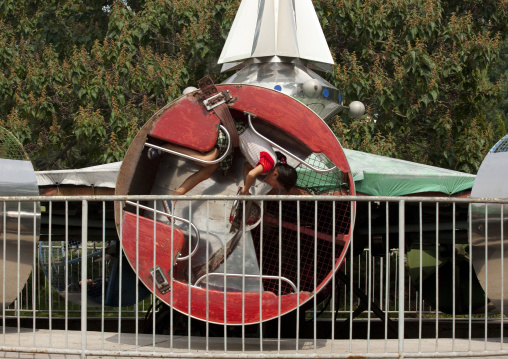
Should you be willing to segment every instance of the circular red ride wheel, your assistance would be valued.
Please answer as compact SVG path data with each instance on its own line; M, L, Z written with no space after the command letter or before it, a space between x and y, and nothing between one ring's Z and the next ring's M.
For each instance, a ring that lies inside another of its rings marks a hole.
M126 256L144 284L161 300L178 311L199 319L221 324L250 324L268 320L285 314L304 304L325 287L341 264L348 249L354 214L354 203L343 201L263 201L261 224L252 229L230 231L229 216L233 203L229 201L189 201L182 197L173 208L164 207L161 201L142 203L125 203L116 207L116 222ZM315 169L309 168L288 156L288 163L296 168L298 173L297 187L285 194L354 195L354 184L349 166L339 143L329 128L314 112L298 101L277 91L250 85L216 85L219 92L229 91L232 97L228 105L232 117L249 125L249 118L256 132L303 160ZM203 152L215 147L220 121L213 109L209 110L203 105L204 96L199 90L179 98L163 108L148 121L135 138L123 161L116 188L116 195L170 194L189 176L201 167L194 162L166 152L154 159L148 159L147 152L150 146L169 142ZM226 175L219 169L207 180L196 186L188 195L201 194L235 195L242 178L244 158L239 150L235 150L233 163ZM279 194L259 179L252 189L255 194ZM326 172L317 172L321 170L335 168Z

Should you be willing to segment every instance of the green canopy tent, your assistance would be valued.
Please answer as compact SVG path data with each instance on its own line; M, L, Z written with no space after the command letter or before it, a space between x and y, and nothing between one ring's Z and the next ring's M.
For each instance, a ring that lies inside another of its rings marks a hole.
M347 149L343 149L351 169L357 193L375 196L402 196L427 192L439 192L450 196L467 190L471 190L476 176L471 174L441 168L393 158ZM315 179L311 188L306 187L309 192L316 194L325 193L337 187L337 180L341 177L314 173ZM312 170L301 166L297 170L300 178L306 178ZM309 162L317 162L313 158L309 158ZM318 154L312 154L311 156L318 156ZM329 167L333 166L330 162Z
M350 166L355 184L356 192L374 196L401 196L425 192L440 192L448 195L452 195L467 190L471 190L476 176L471 174L441 168L382 156L348 149L344 149L345 154Z

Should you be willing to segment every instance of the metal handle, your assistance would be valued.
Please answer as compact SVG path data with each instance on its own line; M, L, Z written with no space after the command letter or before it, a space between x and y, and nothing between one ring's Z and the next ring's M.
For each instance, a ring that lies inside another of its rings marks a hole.
M192 228L196 234L196 238L197 238L195 247L190 254L184 257L180 257L180 254L176 259L177 261L181 261L186 260L193 256L196 252L198 248L199 244L200 236L198 228L193 224L189 221L183 218L175 216L169 213L164 212L159 210L156 210L150 207L145 206L131 201L126 201L126 203L130 204L149 211L169 217L173 218L176 220L189 224Z
M165 152L173 154L193 161L205 164L215 164L221 162L228 154L230 150L231 146L231 138L229 133L225 127L221 125L220 126L220 127L226 134L228 141L228 145L227 149L223 155L219 158L211 161L204 160L191 156L175 151L167 149L163 147L159 146L147 142L146 141L144 145L151 148L154 148L163 152Z
M234 223L237 212L239 208L238 207L246 200L235 199L237 200L234 200L230 214L230 223L232 223L232 230L235 225ZM248 224L245 218L242 218L241 223L241 227L236 229L240 230L245 224L245 231L249 231L257 227L260 223L262 219L260 215L259 218L254 223ZM261 208L260 202L256 201L251 201L254 202ZM241 192L241 189L238 189L237 194L238 196Z
M269 143L274 147L275 147L285 154L289 156L305 166L316 172L321 173L327 173L337 169L337 165L331 168L325 169L321 169L313 166L307 163L306 162L290 152L274 142L265 137L255 130L255 129L252 124L251 120L251 116L256 116L248 112L244 112L248 115L248 118L249 126L256 135Z
M297 288L293 282L288 279L284 277L273 276L267 275L244 274L216 273L209 273L202 276L195 282L194 286L198 286L203 279L204 279L211 276L222 277L226 276L227 277L243 278L262 279L266 279L281 280L287 282L293 289L296 294L297 292Z

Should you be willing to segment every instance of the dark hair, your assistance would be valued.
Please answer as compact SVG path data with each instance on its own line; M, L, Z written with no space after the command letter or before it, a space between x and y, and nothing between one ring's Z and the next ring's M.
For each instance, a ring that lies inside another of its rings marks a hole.
M296 185L297 179L297 173L294 167L287 164L287 160L285 155L280 152L276 151L277 161L275 168L278 174L277 181L283 186L286 191L288 191Z

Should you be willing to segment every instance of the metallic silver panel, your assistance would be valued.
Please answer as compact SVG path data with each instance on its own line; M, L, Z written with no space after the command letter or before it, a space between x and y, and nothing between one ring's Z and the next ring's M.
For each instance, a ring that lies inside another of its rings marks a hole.
M0 249L0 273L2 280L5 280L5 293L0 283L0 300L3 305L9 305L18 297L18 289L22 290L32 270L34 258L34 240L38 241L40 230L40 204L36 202L34 211L34 202L0 202L0 236L1 240ZM39 192L35 174L31 162L18 160L0 159L0 196L38 196ZM5 301L2 300L5 294Z
M504 282L504 277L508 272L508 244L505 238L508 230L508 205L492 204L472 204L472 258L474 267L479 280L488 297L498 310L504 308L505 314L508 309L508 283ZM471 196L479 198L508 198L508 187L505 182L508 177L508 152L500 152L496 153L491 151L485 158L476 177ZM501 207L504 212L501 219ZM505 232L502 238L502 228ZM504 272L501 270L504 263ZM504 247L502 251L503 242Z
M327 122L337 113L343 109L339 96L339 92L336 88L310 69L298 63L290 62L265 62L263 63L251 63L239 71L223 82L225 84L241 83L255 85L271 89L275 89L279 85L281 92L292 97L305 104L324 120ZM313 79L318 80L322 88L322 93L314 97L308 97L304 94L303 85L306 81Z

